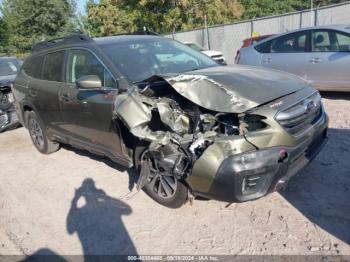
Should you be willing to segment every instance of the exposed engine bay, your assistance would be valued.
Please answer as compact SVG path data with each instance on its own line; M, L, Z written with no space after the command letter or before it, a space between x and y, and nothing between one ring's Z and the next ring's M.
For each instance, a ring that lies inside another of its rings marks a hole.
M175 88L176 84L181 88L186 88L180 84L185 79L192 85L200 85L199 81L203 81L203 76L187 76L168 78L155 77L136 86L128 92L118 95L115 104L115 115L122 120L131 133L142 141L146 141L150 144L141 157L141 168L138 189L142 188L146 183L148 177L155 173L165 173L170 174L181 180L190 175L195 162L216 139L235 136L242 137L248 132L263 129L268 125L262 121L263 117L252 113L242 112L255 106L252 102L247 101L232 93L227 93L226 89L217 89L220 84L210 79L210 84L215 86L216 94L218 100L228 100L229 105L223 105L228 108L233 106L241 113L217 112L203 96L199 100L204 101L205 107L194 102L198 100L193 93L185 95ZM186 96L192 96L190 101Z

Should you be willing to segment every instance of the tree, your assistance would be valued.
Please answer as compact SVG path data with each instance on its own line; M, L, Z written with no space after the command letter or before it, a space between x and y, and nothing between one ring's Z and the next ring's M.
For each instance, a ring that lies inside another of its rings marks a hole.
M1 10L3 14L3 22L7 25L8 37L8 44L10 49L14 49L18 52L26 52L37 42L65 35L76 30L75 15L75 5L74 0L3 0L3 2Z
M245 10L244 15L243 13L243 18L248 19L252 19L254 18L280 14L307 9L311 7L311 0L277 0L279 1L273 0L240 0L240 2L243 6ZM337 3L345 2L347 0L313 0L313 6L314 8Z
M0 16L0 53L2 53L6 51L6 49L8 42L8 31L7 26L3 19Z
M122 32L130 32L140 30L144 27L150 30L162 33L187 29L191 29L204 26L204 20L206 15L209 26L210 25L225 23L236 21L241 17L243 10L242 6L238 2L238 0L148 0L101 0L97 3L91 0L87 3L87 16L85 19L85 28L93 35L98 36L102 36L114 34Z

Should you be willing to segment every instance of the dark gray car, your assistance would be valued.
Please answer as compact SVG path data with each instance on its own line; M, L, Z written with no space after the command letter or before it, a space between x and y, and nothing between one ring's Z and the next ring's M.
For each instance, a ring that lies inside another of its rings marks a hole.
M241 49L238 61L238 64L260 66L285 71L299 76L310 82L313 86L320 90L339 91L350 91L350 76L349 72L350 60L350 25L335 25L333 26L323 26L301 29L278 35L271 37L251 46Z
M10 57L0 57L0 132L4 131L11 128L18 126L19 122L17 116L14 105L14 98L12 93L11 86L22 63L22 61L16 58Z

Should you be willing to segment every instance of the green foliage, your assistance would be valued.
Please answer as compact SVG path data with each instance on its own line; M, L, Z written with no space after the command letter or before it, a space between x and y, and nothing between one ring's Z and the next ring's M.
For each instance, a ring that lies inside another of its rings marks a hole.
M8 42L8 31L7 26L3 19L1 17L0 19L0 54L5 52L6 51L6 47Z
M243 9L237 0L148 0L101 0L97 3L91 0L87 3L87 16L85 19L85 29L95 36L100 36L133 31L140 30L144 27L150 30L161 33L201 27L204 25L205 16L207 16L208 24L211 25L237 21L241 17Z
M3 0L1 10L3 15L2 19L6 26L6 51L10 53L17 52L26 52L37 42L57 37L59 37L76 30L75 13L75 3L71 0Z
M254 18L280 14L307 9L311 7L311 0L239 0L243 6L245 10L243 17L246 19L252 19ZM314 0L313 2L314 8L344 2L348 0Z

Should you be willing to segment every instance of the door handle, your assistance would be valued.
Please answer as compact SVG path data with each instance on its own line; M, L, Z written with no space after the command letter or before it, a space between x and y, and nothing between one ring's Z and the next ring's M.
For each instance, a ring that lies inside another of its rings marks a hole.
M321 60L323 59L319 58L315 57L317 58L313 58L308 61L314 64L315 63L319 63L323 61Z
M59 96L59 100L64 103L67 103L71 101L70 96L67 94L63 94Z
M268 64L272 62L272 58L268 57L270 58L267 58L263 59L263 63Z

